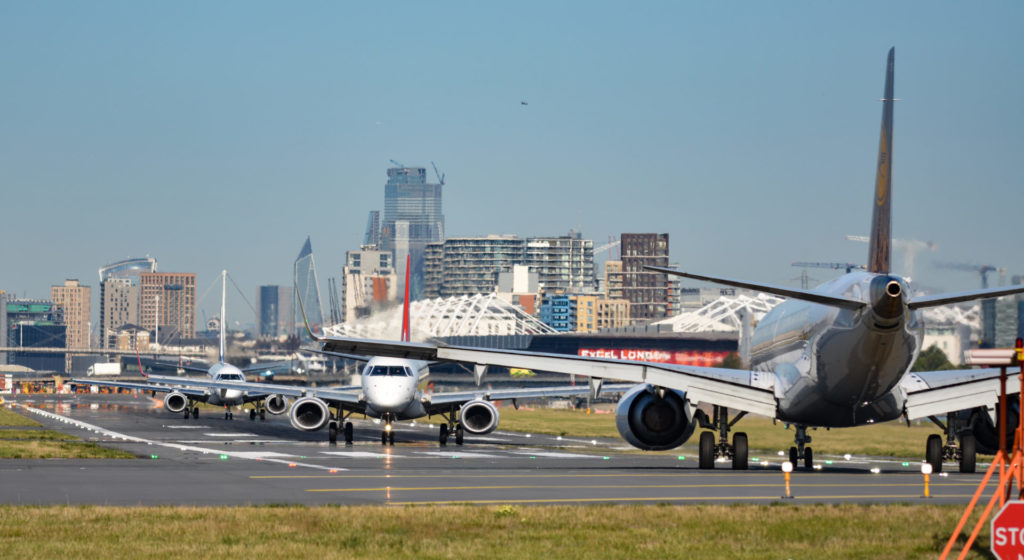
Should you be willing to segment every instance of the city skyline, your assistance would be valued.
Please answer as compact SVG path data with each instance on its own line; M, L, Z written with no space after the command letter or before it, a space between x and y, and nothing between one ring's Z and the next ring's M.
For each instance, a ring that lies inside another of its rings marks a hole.
M346 251L359 248L369 210L382 209L390 159L446 174L445 235L557 236L575 228L597 245L623 232L666 232L673 238L671 261L688 270L795 285L795 260L864 262L867 248L844 237L862 234L870 210L863 186L872 184L885 52L896 46L896 105L894 153L894 234L901 238L935 242L937 250L918 254L915 279L920 286L949 290L977 288L977 274L934 268L933 260L1005 266L1010 276L1024 271L1013 237L1020 234L1013 203L1021 185L1014 161L1024 147L1019 22L1024 11L1020 4L903 3L754 5L621 4L480 6L347 6L313 3L298 7L256 2L200 4L6 4L0 11L0 58L7 69L0 149L0 177L7 209L0 287L15 296L45 299L51 286L76 277L97 295L96 269L121 258L154 255L163 271L195 272L200 296L226 268L251 302L261 285L290 286L294 256L306 235L313 236L321 278L340 277ZM250 307L229 293L228 323L253 323ZM196 312L213 316L220 302L211 295ZM810 275L823 282L829 272L812 270Z

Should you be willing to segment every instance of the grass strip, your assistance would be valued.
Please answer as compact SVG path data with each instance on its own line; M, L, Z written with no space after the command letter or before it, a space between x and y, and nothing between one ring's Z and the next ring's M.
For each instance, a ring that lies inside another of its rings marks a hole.
M41 424L9 409L5 407L0 407L0 427L5 427L9 426L18 427L39 427Z
M632 505L559 506L452 506L202 507L0 506L0 548L6 557L117 558L245 557L290 558L310 557L415 559L468 558L508 559L543 558L547 560L632 558L746 559L799 558L894 559L934 558L941 551L961 512L961 506L903 505L773 505L640 506ZM987 527L968 557L987 558Z

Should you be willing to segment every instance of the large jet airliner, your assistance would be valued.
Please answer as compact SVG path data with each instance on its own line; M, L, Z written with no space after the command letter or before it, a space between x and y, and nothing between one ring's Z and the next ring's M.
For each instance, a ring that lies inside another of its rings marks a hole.
M747 469L748 441L743 431L728 435L737 421L747 413L760 414L795 426L795 445L789 449L790 460L814 467L808 427L848 427L899 419L929 418L941 428L946 438L934 433L926 441L926 458L938 473L944 460L958 461L961 472L974 472L976 450L993 451L998 445L994 421L998 390L998 369L910 373L910 369L920 351L923 331L919 309L1024 292L1024 286L915 297L907 279L892 274L890 266L894 48L888 52L876 178L872 199L872 221L867 270L853 271L810 291L662 269L655 269L669 274L775 294L789 299L766 315L753 331L749 369L719 369L432 344L366 340L337 337L319 337L323 351L344 354L355 353L412 360L474 363L478 373L490 366L523 368L639 383L620 399L615 417L621 436L635 447L650 450L666 450L684 444L700 426L699 467L712 469L717 458L731 459L733 469ZM1007 384L1010 392L1020 391L1015 377ZM729 410L739 411L731 420Z
M329 442L336 443L340 428L346 443L353 443L353 425L348 419L355 414L383 420L384 424L380 437L383 445L395 445L394 422L438 415L446 420L439 427L439 444L446 445L450 435L459 446L463 444L465 432L478 435L488 434L498 428L499 412L492 401L560 396L574 396L600 392L619 392L632 387L627 385L611 385L602 387L597 384L573 386L432 393L424 392L422 388L429 373L430 360L409 359L401 356L365 356L357 354L325 352L367 362L361 374L361 387L323 388L246 382L242 379L217 379L205 380L150 376L151 380L192 391L225 391L248 399L252 394L263 395L272 394L268 401L277 406L287 406L287 399L296 399L287 413L294 428L307 431L315 431L327 426ZM406 289L403 309L402 342L409 343L409 265L407 261ZM311 338L323 340L310 330L307 321L306 326ZM478 369L475 374L478 384L484 372Z
M72 383L78 385L91 385L141 390L156 393L168 393L163 397L164 407L172 413L183 413L185 418L198 418L200 402L225 407L225 419L234 419L230 407L252 403L249 413L251 421L258 417L264 421L267 412L274 414L282 414L287 411L287 401L282 396L263 391L245 391L228 387L218 389L184 385L188 378L148 375L144 374L147 378L147 383L138 383L85 379L73 379ZM222 298L219 340L219 359L207 370L190 366L177 366L184 369L205 372L209 380L215 382L246 382L244 371L268 369L266 364L241 369L225 361L226 337L226 269L222 274Z

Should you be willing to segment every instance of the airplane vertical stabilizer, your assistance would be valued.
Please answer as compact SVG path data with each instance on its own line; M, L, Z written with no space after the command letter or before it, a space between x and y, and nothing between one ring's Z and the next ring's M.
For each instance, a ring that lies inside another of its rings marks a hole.
M220 313L219 352L218 362L225 362L226 352L226 270L222 270L222 299Z
M894 70L894 48L890 48L888 57L883 100L883 110L879 146L872 222L869 245L868 272L886 274L891 271L891 179L894 88L893 84Z

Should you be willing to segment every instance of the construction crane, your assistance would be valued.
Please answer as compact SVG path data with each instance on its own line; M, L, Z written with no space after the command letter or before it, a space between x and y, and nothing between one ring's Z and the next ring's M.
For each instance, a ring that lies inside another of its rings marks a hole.
M435 162L431 161L431 164L436 175L438 179L440 185L444 185L445 183L445 175L440 173L439 172L437 166L433 163Z
M810 262L794 261L791 266L806 268L821 268L837 270L845 269L846 274L856 269L861 270L865 269L865 265L850 263L826 262Z
M936 267L944 269L965 271L979 273L981 277L981 285L982 289L988 288L988 284L987 273L999 270L1005 271L1005 269L999 269L992 265L977 265L965 263L934 262Z
M341 309L339 300L337 283L333 277L328 277L328 283L330 314L331 325L340 324L343 320L343 315Z
M399 168L405 168L406 166L392 159L389 159L389 162L395 166Z

